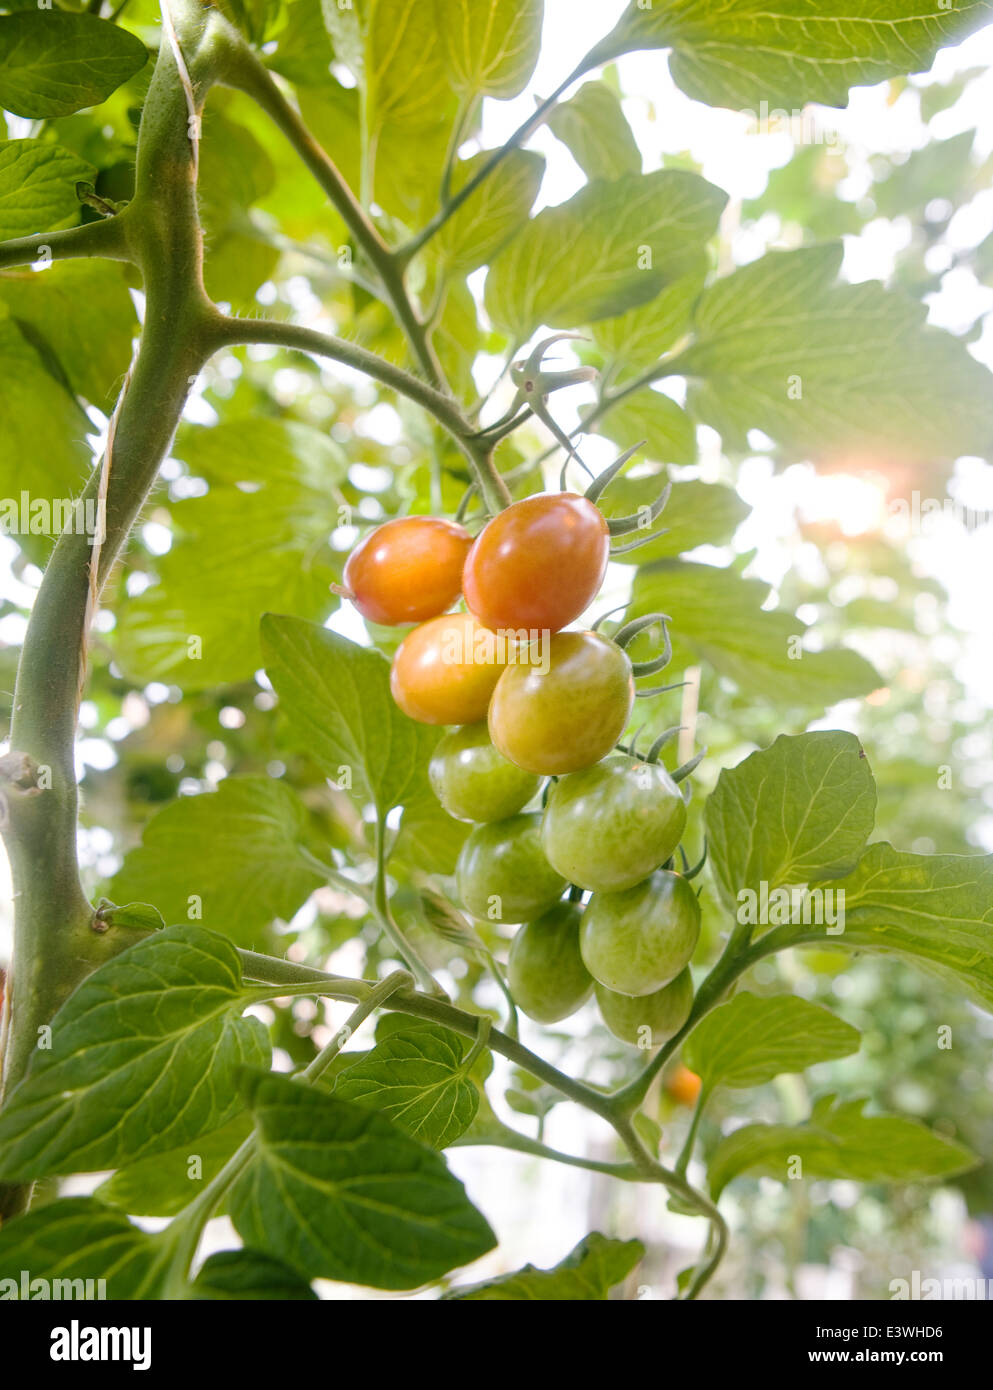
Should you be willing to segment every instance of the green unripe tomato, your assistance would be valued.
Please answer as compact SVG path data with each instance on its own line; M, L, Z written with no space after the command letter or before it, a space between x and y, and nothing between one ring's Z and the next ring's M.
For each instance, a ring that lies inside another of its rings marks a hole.
M477 826L464 842L456 868L456 879L459 896L466 910L478 918L510 923L525 922L540 915L560 897L566 885L566 880L548 864L540 845L540 813L516 815L503 820Z
M664 767L619 754L561 779L551 789L543 818L542 843L549 862L571 882L594 892L615 892L636 886L669 858L675 850L686 826L687 811L679 789Z
M560 902L540 917L522 926L514 937L509 954L507 972L511 992L522 1011L536 1021L547 1024L555 1023L571 1015L589 998L593 988L593 982L582 960L579 947L580 908L574 903Z
M506 818L518 812L534 795L541 784L540 778L515 766L502 756L490 740L486 722L456 728L444 736L436 747L429 765L429 777L435 794L448 814L462 821L489 822Z
M604 1022L612 1034L620 1040L654 1050L677 1033L688 1018L693 1002L694 993L690 969L686 966L673 981L656 992L641 996L630 996L612 991L597 983L595 987L597 1002Z
M587 906L581 928L581 950L584 962L594 979L607 989L633 996L651 995L675 979L691 959L699 937L701 916L699 905L690 883L679 874L661 869L633 888L613 893L594 893Z

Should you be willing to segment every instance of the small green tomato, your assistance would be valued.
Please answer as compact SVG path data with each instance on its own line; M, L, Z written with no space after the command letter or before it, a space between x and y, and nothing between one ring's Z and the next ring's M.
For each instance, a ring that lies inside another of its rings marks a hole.
M597 983L595 989L598 1005L604 1022L612 1034L620 1040L653 1051L678 1032L688 1017L692 1006L694 993L690 970L687 966L672 982L652 994L633 997L612 991Z
M518 1005L530 1018L545 1024L555 1023L571 1015L589 998L593 988L593 981L583 963L579 948L579 930L582 910L575 903L559 902L540 917L523 925L514 937L509 954L507 972L510 989Z
M581 950L584 962L594 979L606 988L622 994L641 996L653 994L674 979L690 961L699 937L701 917L699 905L690 883L679 874L661 869L634 887L620 892L594 894L587 905L581 929Z
M541 784L541 779L509 762L493 745L485 722L456 728L445 735L436 746L429 765L429 776L434 792L448 814L459 820L484 823L503 819L517 813L534 796Z
M562 894L567 882L548 863L540 844L540 813L517 814L503 820L477 826L464 842L456 868L456 882L462 904L474 917L509 923L526 922L546 911Z

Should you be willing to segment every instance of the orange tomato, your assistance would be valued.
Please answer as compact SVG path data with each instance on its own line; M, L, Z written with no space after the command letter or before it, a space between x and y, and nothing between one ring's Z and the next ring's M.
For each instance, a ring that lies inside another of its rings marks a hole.
M664 1089L674 1100L688 1107L695 1106L701 1087L701 1078L680 1062L669 1074L664 1081Z
M466 528L445 519L427 516L411 516L390 521L376 528L353 550L344 569L344 584L350 598L364 617L378 624L393 625L423 621L445 612L460 595L465 561L473 542Z
M471 724L485 719L493 690L507 663L506 645L468 613L454 613L435 618L417 627L404 638L394 657L390 681L392 694L399 707L413 719L430 724Z
M462 586L468 609L490 629L522 629L556 632L580 615L596 596L603 579L609 557L609 533L605 519L597 507L587 499L572 493L539 494L517 502L495 516L480 533L467 559Z

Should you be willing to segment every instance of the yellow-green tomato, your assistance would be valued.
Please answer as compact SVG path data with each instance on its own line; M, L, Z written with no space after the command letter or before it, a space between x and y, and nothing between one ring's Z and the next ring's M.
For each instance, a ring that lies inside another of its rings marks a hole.
M597 982L609 990L632 996L651 995L672 981L690 961L699 937L701 917L698 901L690 883L678 873L660 870L630 889L611 893L594 893L586 907L581 928L581 951L585 965Z
M551 789L544 814L542 837L544 850L551 864L571 882L593 892L613 892L633 887L668 860L677 847L686 825L686 807L677 785L662 765L641 762L626 755L617 755L561 779Z
M574 903L560 902L540 917L523 925L514 936L508 959L507 976L514 999L525 1014L536 1021L547 1024L555 1023L571 1015L589 998L593 988L593 982L582 960L579 947L580 908Z
M477 826L465 840L456 866L456 879L459 896L466 910L478 918L509 923L525 922L539 915L558 900L567 883L548 863L540 844L540 813L516 815L503 820Z
M597 1002L604 1022L612 1034L620 1040L651 1050L657 1048L678 1032L689 1016L694 994L690 970L686 966L671 983L648 995L632 996L614 992L597 983L595 987Z
M558 775L573 772L599 761L613 748L628 722L634 698L634 684L631 662L622 648L599 633L589 632L561 632L532 644L528 661L506 666L496 685L488 712L490 735L500 752L519 767L541 775Z
M429 765L429 776L434 792L449 815L463 821L488 822L506 818L518 812L534 796L541 784L541 779L509 762L493 745L485 722L455 728L443 737L436 747Z

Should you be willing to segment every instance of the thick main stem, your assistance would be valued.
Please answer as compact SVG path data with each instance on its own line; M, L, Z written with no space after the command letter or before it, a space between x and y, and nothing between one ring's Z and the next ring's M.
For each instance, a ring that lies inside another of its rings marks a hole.
M4 834L11 862L15 900L14 947L6 1004L3 1091L7 1092L22 1078L43 1028L79 981L127 942L115 931L93 930L93 913L80 882L76 853L77 793L74 762L76 721L92 607L141 509L169 447L191 387L209 351L204 327L211 311L202 283L202 239L196 205L195 160L184 80L169 43L163 41L144 107L139 137L135 199L94 244L126 253L142 270L146 299L140 344L117 411L106 488L106 521L99 548L88 535L66 530L56 544L29 620L17 676L11 731L12 757L22 761L19 779L4 786ZM198 110L207 87L216 23L213 13L191 0L176 0L174 18ZM26 1202L25 1189L0 1190L0 1215L20 1209ZM83 498L99 496L104 463L94 469Z

